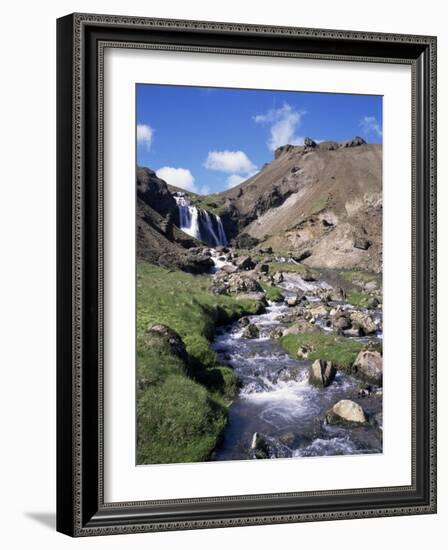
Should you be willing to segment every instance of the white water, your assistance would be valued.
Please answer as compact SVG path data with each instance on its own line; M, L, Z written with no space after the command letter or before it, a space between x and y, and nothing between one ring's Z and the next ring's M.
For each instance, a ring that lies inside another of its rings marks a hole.
M183 194L177 193L173 195L178 206L180 227L185 233L197 239L205 242L211 246L226 246L228 242L222 222L219 216L209 212L201 208L191 205L187 198Z

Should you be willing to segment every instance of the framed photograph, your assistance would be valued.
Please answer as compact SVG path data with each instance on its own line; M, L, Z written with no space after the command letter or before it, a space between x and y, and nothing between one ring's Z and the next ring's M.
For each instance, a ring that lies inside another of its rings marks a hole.
M57 20L58 72L58 446L57 530L72 536L80 536L436 513L436 41L433 37L84 14L72 14Z

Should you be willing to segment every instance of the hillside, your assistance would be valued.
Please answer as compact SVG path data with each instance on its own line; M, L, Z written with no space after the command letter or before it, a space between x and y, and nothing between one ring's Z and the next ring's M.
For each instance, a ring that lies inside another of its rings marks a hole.
M317 144L308 139L306 146L295 146L287 145L276 150L274 160L254 176L228 191L211 196L217 205L226 230L230 236L246 233L260 240L264 246L270 246L280 253L290 253L302 259L305 264L315 267L342 268L356 268L381 271L382 228L382 145L369 145L359 138L344 142L324 142Z

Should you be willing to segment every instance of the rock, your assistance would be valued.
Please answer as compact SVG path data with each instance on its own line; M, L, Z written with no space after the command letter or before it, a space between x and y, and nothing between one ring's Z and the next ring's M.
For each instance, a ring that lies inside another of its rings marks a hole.
M275 328L270 334L270 338L276 340L280 339L283 335L283 330L278 328Z
M355 326L350 329L346 330L342 330L342 335L346 337L360 337L364 335L364 334L362 330L360 330L359 326Z
M380 413L376 413L373 418L373 421L376 427L381 431L383 430L383 416L382 412L378 412Z
M377 290L378 286L376 279L371 281L368 281L368 282L364 284L364 288L369 292L371 292Z
M305 136L304 143L305 147L314 148L316 148L317 144L315 141L310 138L306 137Z
M370 309L375 309L379 306L380 302L379 301L376 297L371 297L373 298L370 298L367 304L367 308Z
M256 263L252 260L250 256L243 256L234 260L234 264L237 266L238 270L251 270L255 267Z
M271 248L270 246L268 247L260 248L259 251L260 253L265 254L272 254L273 252L272 246Z
M303 345L304 346L300 346L297 352L297 358L300 360L305 360L307 359L310 352L312 352L312 350L311 346Z
M333 320L333 325L336 329L347 330L349 329L353 326L349 317L345 315L338 315L334 321Z
M367 250L371 245L373 243L364 237L357 236L359 237L355 237L353 245L354 247L355 248L363 250Z
M306 250L300 254L299 255L294 257L294 260L300 263L301 262L308 258L312 255L312 252L310 250Z
M239 269L234 265L230 264L226 264L221 267L221 271L222 271L225 273L232 274L230 273L234 273Z
M365 413L362 407L354 401L346 399L338 401L328 412L327 410L326 419L327 423L332 424L342 423L346 422L358 424L365 424L367 420Z
M283 282L284 280L283 273L281 272L276 272L273 277L273 281L275 284L279 284Z
M241 249L251 249L258 245L259 244L259 240L257 238L253 237L246 233L242 233L235 238L233 242L235 247Z
M377 331L377 326L370 315L360 311L356 311L351 313L350 317L352 324L357 323L363 331L365 335L373 334Z
M265 438L257 432L255 432L252 437L250 448L252 454L254 458L261 459L265 459L270 457L270 452L269 445Z
M302 280L306 282L312 282L316 280L315 277L311 271L305 271L301 276Z
M365 380L377 385L382 385L383 368L382 355L376 351L360 351L353 365L353 371L356 375Z
M328 310L327 307L322 304L317 304L319 305L315 305L310 308L310 311L313 316L317 316L317 315L321 316L326 315L328 314Z
M309 383L316 386L321 387L328 387L333 381L337 373L337 369L331 361L316 360L310 367L309 379Z
M229 293L228 289L225 285L221 285L217 284L218 285L213 285L211 288L212 293L216 295L224 295Z
M273 381L275 384L279 381L288 382L292 380L297 380L299 373L297 368L292 368L288 367L284 366L286 367L281 367L277 372L274 380Z
M256 271L261 273L266 274L269 272L269 265L265 263L260 263L258 264L257 264L255 269Z
M300 334L306 332L310 332L314 333L321 332L320 328L317 326L312 324L304 319L299 319L291 326L283 330L284 335L294 334L292 335Z
M344 301L346 298L346 293L344 289L340 287L338 287L331 295L331 300L334 301Z
M242 337L248 339L255 339L259 337L259 331L258 327L254 324L250 323L243 332Z
M301 170L301 167L299 166L293 166L291 169L291 173L296 173Z
M252 277L238 273L235 273L228 276L228 280L229 290L236 293L243 292L264 292L257 280Z
M298 305L302 300L304 296L304 294L302 291L298 291L297 294L286 299L286 303L288 306L289 307L294 307Z
M238 324L240 327L244 327L250 324L250 321L248 317L243 317L238 320Z
M165 325L161 324L150 324L146 329L145 334L149 336L155 335L161 339L169 346L171 353L175 355L180 358L187 363L188 361L188 355L183 341L177 332Z

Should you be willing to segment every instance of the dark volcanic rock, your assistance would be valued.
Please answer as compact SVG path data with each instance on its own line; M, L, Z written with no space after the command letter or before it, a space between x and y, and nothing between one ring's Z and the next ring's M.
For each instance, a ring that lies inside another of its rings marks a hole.
M178 225L178 211L176 202L169 190L165 181L157 177L156 173L151 169L144 167L137 167L137 195L148 205L164 217L171 213L176 224Z

